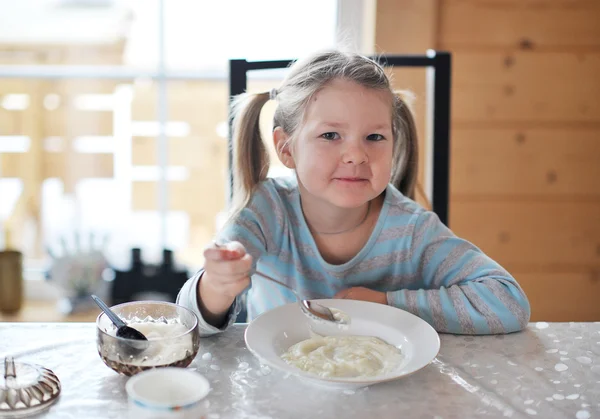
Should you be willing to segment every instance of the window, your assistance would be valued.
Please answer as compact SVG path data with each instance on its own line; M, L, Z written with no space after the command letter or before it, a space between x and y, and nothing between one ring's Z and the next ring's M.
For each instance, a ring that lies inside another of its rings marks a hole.
M104 243L105 254L115 266L127 266L131 247L140 247L145 261L158 262L163 248L174 249L177 260L193 270L202 264L202 249L213 236L221 212L225 209L227 188L227 71L229 58L265 59L294 58L313 50L335 46L340 2L333 0L308 0L298 3L269 0L207 2L192 0L0 0L0 183L0 233L10 231L11 242L24 252L27 273L42 269L48 260L47 248L60 252L60 238L66 237L66 247L75 247L75 232L79 232L81 246ZM250 84L251 89L271 89L281 74L257 74ZM5 241L6 234L0 234L0 249Z

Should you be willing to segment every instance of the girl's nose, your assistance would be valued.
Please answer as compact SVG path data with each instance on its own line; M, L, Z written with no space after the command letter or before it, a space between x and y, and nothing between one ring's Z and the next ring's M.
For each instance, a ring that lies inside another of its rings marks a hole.
M343 163L348 164L352 164L359 165L368 162L368 156L365 149L360 145L351 145L347 147L342 155L342 159Z

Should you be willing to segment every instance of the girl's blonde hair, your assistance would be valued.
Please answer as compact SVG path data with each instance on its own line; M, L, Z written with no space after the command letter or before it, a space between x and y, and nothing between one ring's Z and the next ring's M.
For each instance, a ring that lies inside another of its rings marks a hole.
M286 78L275 92L278 105L275 111L273 127L281 127L285 133L293 139L303 121L306 108L312 96L334 79L343 79L351 81L367 88L389 91L393 98L392 111L392 128L394 140L393 165L390 182L406 196L413 199L418 167L418 146L415 121L407 102L403 96L394 92L389 79L381 65L374 61L361 55L337 51L328 51L316 54L293 64ZM259 118L262 107L273 95L273 91L255 94L247 93L236 96L232 104L233 132L233 213L243 209L248 203L257 184L266 179L269 168L269 155L259 129Z

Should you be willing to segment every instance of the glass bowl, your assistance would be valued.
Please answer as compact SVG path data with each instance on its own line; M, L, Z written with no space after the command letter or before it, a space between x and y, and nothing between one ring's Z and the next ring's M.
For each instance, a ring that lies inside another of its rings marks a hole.
M164 367L178 367L185 368L193 361L197 354L200 346L200 336L197 316L190 310L177 304L159 301L137 301L116 305L111 308L126 324L139 330L148 338L148 347L142 351L131 351L132 345L130 339L116 337L116 327L104 313L100 314L96 321L96 340L98 352L103 362L110 368L120 374L131 376L148 369Z

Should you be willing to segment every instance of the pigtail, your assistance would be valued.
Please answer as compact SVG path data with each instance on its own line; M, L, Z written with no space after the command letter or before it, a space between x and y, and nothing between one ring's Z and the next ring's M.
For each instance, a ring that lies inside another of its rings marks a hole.
M394 151L394 165L391 178L391 183L404 195L412 199L415 199L415 187L418 175L418 140L415 120L411 110L407 102L405 94L397 92L394 96L394 113L393 117L396 140Z
M269 155L260 132L259 122L261 109L269 99L269 93L252 94L245 93L235 97L232 105L233 149L233 201L232 214L237 213L247 205L257 184L266 179L269 168Z

